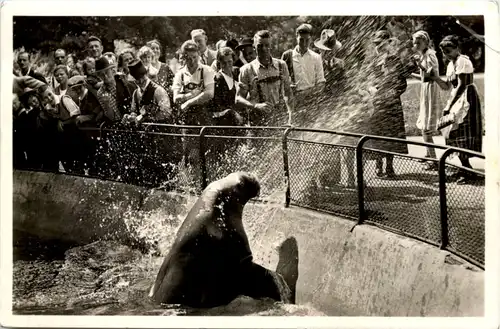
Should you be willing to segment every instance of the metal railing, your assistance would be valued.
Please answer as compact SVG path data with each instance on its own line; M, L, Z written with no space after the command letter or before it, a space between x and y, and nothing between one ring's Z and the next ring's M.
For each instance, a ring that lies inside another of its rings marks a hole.
M447 161L452 154L460 153L485 160L484 154L463 149L415 141L329 130L292 127L182 126L163 124L144 124L131 130L101 127L80 129L88 140L92 139L95 150L86 159L95 159L87 176L158 188L166 180L173 181L168 189L175 189L182 185L195 185L197 194L211 181L218 179L235 170L261 171L262 197L277 191L284 192L282 201L286 207L292 205L340 215L353 221L355 225L369 224L423 241L449 251L484 269L484 181L480 179L469 185L448 184L447 169L455 167L473 174L484 179L484 172L456 166ZM381 141L409 146L430 147L444 151L438 159L432 159L366 147L368 141ZM396 178L383 179L374 174L370 160L388 156L393 156L394 167L399 171ZM291 137L292 134L311 134L351 140L349 143L316 141ZM438 171L425 172L418 168L418 159L438 163ZM220 155L225 151L236 152L249 142L254 143L247 148L252 152L226 157ZM191 177L172 179L187 166L191 168ZM186 153L194 154L196 158L189 163L186 159ZM192 141L186 149L187 138ZM245 161L253 155L254 161Z

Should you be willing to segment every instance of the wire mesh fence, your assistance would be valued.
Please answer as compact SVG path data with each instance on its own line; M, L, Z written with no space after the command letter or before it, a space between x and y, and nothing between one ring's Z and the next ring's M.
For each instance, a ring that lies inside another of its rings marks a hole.
M314 209L318 209L345 216L353 219L358 217L358 198L356 188L355 155L355 147L340 146L329 144L321 144L309 141L290 139L288 143L289 171L290 181L290 199L293 204Z
M222 130L208 130L204 136L204 151L207 183L220 179L235 171L246 171L254 173L258 178L261 185L260 195L257 200L277 201L281 203L283 199L284 183L284 172L282 152L282 131L263 131L257 132L250 130Z
M415 236L437 245L441 244L441 223L440 218L438 174L437 170L433 171L425 171L422 165L413 159L401 156L397 156L383 152L372 150L363 150L364 171L363 175L365 180L364 197L366 220L402 233ZM393 161L394 175L387 163Z
M464 168L454 165L447 165L446 202L447 210L448 232L448 248L458 252L479 263L484 265L485 249L485 202L484 173L476 171L464 171ZM461 170L472 177L468 184L458 184L454 175Z

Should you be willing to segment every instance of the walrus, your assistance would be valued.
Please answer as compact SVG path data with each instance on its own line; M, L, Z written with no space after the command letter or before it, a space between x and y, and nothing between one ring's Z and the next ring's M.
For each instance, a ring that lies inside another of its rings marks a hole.
M246 172L235 172L208 185L189 212L177 233L174 243L165 257L149 295L155 304L178 304L194 308L211 308L228 304L238 296L243 295L257 299L265 297L289 303L292 299L290 289L281 275L253 262L252 253L242 220L243 208L249 200L259 195L261 186L255 176Z

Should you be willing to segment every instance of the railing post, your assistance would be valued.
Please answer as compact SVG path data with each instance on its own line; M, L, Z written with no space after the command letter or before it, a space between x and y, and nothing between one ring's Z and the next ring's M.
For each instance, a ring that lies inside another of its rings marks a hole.
M369 138L368 136L361 137L356 146L356 158L357 176L358 198L359 217L358 221L358 225L361 225L365 219L366 214L364 204L364 178L363 157L363 153L362 149L364 144Z
M288 149L288 145L287 141L288 135L293 128L287 128L284 133L283 136L282 144L283 148L283 154L284 170L286 187L285 196L285 207L289 207L290 203L290 175L289 170Z
M440 208L441 232L441 249L445 249L447 246L449 241L448 230L448 219L446 187L446 175L445 171L446 167L446 158L454 151L451 149L446 149L442 155L439 160L438 168L439 180L439 186Z
M102 139L102 130L105 124L105 122L102 122L99 127L99 138Z
M107 122L102 122L99 126L99 138L96 139L96 151L97 159L95 162L96 166L95 171L96 169L97 176L103 178L105 175L105 169L104 168L108 167L108 159L106 155L109 154L110 150L109 145L104 136L103 129Z
M209 128L205 126L201 128L199 138L199 154L201 170L201 191L202 191L206 188L207 184L207 171L206 167L205 146L205 131Z

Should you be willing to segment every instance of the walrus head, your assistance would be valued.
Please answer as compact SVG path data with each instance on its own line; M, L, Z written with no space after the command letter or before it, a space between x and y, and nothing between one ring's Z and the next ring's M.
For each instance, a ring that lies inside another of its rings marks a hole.
M233 188L232 194L237 196L240 202L246 203L249 200L260 195L260 184L256 176L248 172L239 171L230 174L224 178L233 183L234 183Z

